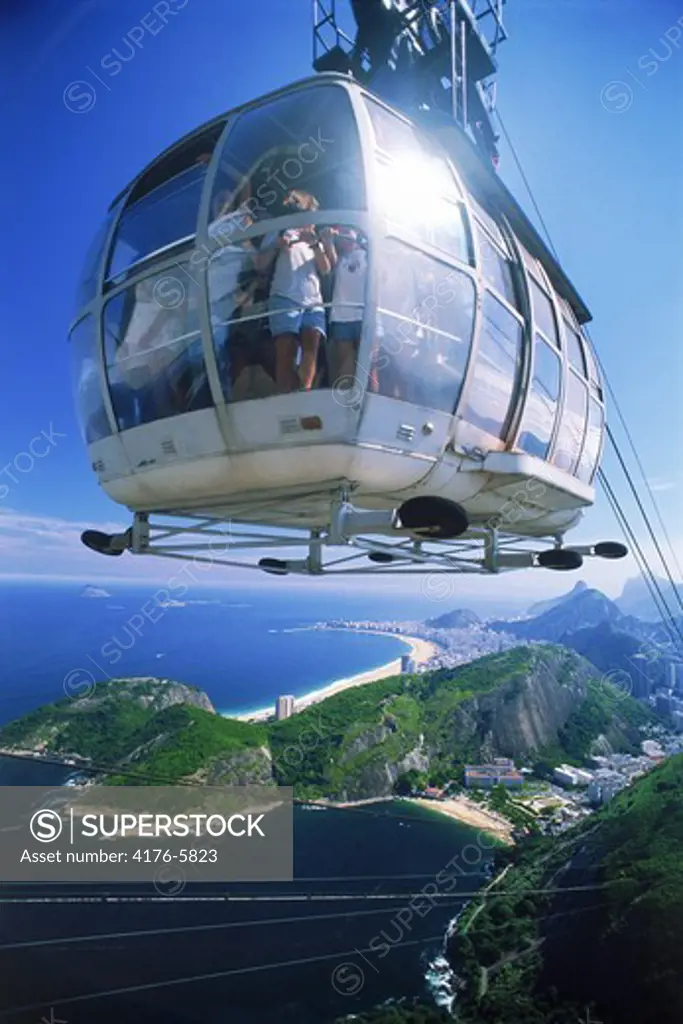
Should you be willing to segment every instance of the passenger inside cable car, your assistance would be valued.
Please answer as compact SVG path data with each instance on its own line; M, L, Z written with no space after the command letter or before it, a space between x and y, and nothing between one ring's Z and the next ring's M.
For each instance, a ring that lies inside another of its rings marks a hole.
M603 395L590 349L572 309L552 285L542 263L516 241L491 204L466 195L437 142L371 97L363 97L366 155L361 160L360 127L344 88L326 84L291 92L238 113L226 133L216 124L163 156L114 205L89 257L79 293L80 315L73 330L74 356L81 369L76 388L89 442L108 436L107 390L119 431L213 406L217 384L227 402L267 398L301 389L334 388L342 405L376 395L456 419L450 429L457 445L499 452L509 447L548 461L585 483L593 479L603 431ZM91 303L101 302L105 364L98 373L98 311ZM364 177L367 168L375 197L368 211ZM204 345L213 345L215 367L206 367ZM210 336L201 338L206 309ZM377 438L385 428L385 418L377 419ZM98 258L103 287L98 301Z
M353 387L362 330L362 322L368 273L367 239L361 232L349 227L340 225L331 227L330 234L334 245L335 259L328 331L330 358L330 375L335 387L342 391ZM371 378L371 389L374 382Z
M209 239L221 248L210 259L208 280L215 349L225 398L231 401L329 385L328 357L329 319L333 269L338 256L328 227L302 222L285 231L270 231L258 236L257 223L300 213L342 208L361 209L365 206L359 145L348 102L341 90L325 87L301 96L286 96L268 106L248 111L237 120L218 158L212 193ZM335 123L334 137L327 137L320 125Z
M324 230L318 235L314 224L306 224L295 229L268 233L261 243L257 265L259 272L271 275L268 306L270 331L274 340L276 359L276 383L279 394L299 389L306 391L311 390L317 373L320 342L328 336L321 279L331 273L337 258L329 231ZM319 206L316 197L300 190L292 190L284 199L285 208L300 212L314 212Z

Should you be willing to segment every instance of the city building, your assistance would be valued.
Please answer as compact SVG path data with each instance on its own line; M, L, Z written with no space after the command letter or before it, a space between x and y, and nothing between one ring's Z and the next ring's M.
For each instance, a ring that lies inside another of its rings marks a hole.
M276 705L276 719L279 720L285 719L291 716L294 712L294 697L291 695L282 695L277 698Z
M655 709L658 714L663 717L668 717L671 713L671 698L669 694L660 691L656 694L655 701Z
M502 784L507 788L521 788L524 782L524 776L514 767L514 761L499 759L492 764L476 765L466 765L465 770L465 787L470 788L491 788L496 785Z
M573 787L589 785L593 780L593 773L564 764L556 767L553 773L553 778L559 785Z
M683 663L674 661L669 661L666 665L666 676L665 674L666 685L670 690L683 696Z
M642 669L637 665L633 672L629 674L631 681L631 694L635 699L647 700L651 693L651 681Z
M590 802L595 805L600 805L608 802L617 793L627 785L627 779L618 773L613 771L602 771L597 773L587 790L587 797Z
M409 655L402 655L401 660L401 673L416 673L416 664L413 658Z

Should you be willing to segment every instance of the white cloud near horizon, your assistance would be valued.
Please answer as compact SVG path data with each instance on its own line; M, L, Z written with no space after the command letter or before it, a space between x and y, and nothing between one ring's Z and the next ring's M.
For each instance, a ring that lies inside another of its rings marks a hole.
M652 478L648 478L646 482L650 490L654 493L661 493L677 489L678 483L676 479L664 477L654 477Z

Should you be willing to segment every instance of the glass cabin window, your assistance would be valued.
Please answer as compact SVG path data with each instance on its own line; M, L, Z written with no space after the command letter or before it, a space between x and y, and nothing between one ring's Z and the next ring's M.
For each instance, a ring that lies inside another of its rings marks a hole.
M224 394L227 400L255 399L299 389L332 386L341 392L353 390L364 313L368 268L368 241L360 230L350 225L314 226L310 229L295 229L226 242L211 258L207 274L214 345ZM307 239L311 229L322 241L330 265L326 272ZM304 337L302 333L311 327L318 331L318 338ZM217 221L215 238L228 238Z
M210 217L212 221L228 213L239 213L246 227L255 221L290 215L304 209L365 209L365 202L360 145L350 101L344 89L333 86L319 86L298 91L243 113L230 130L221 153L212 195Z
M508 246L500 227L489 213L478 202L470 193L469 200L472 211L478 220L491 237L502 250L509 256Z
M469 423L497 438L504 438L511 411L521 367L523 326L491 293L484 292L479 342L473 377L468 392L468 403L462 417Z
M131 265L176 242L195 236L199 204L206 173L206 166L198 163L161 184L125 210L118 225L108 271L108 277L116 277Z
M502 251L493 242L482 228L477 224L477 235L479 246L479 255L482 265L482 273L485 281L503 296L513 307L517 308L516 292L510 263Z
M413 160L407 158L400 166L379 154L375 164L377 179L378 200L381 211L392 226L403 228L421 242L439 249L465 263L471 263L470 250L463 205L446 198L427 185L422 188L416 188L415 182L420 180L422 176L420 169Z
M561 365L557 354L537 335L534 340L533 361L533 375L521 426L518 447L529 454L542 459L546 458L554 427L560 388Z
M542 289L534 278L530 276L530 283L533 306L534 325L555 345L559 348L559 339L552 302L546 291Z
M374 101L367 99L366 104L373 126L377 147L391 159L393 165L408 172L409 167L419 170L423 176L420 183L423 188L431 188L439 194L457 201L461 196L457 183L444 154L417 129ZM417 189L418 183L413 180L413 187Z
M70 335L70 356L73 390L79 423L84 440L88 445L107 437L111 434L109 422L102 395L100 369L95 320L93 316L88 316L75 326Z
M163 272L141 281L112 298L106 305L104 314L105 356L111 397L119 428L123 430L169 416L208 407L212 404L203 356L198 314L198 289L189 277L172 276Z
M557 299L563 314L567 322L577 330L579 326L574 312L568 301L558 294Z
M456 180L444 155L413 127L374 102L367 101L378 147L375 163L377 198L380 210L391 224L404 228L419 240L442 250L464 262L471 263L471 256L464 209Z
M588 394L586 386L575 373L569 371L565 401L565 405L559 430L555 453L553 457L553 464L568 473L574 473L581 453L588 413Z
M117 277L130 266L172 245L192 238L196 232L199 206L207 169L217 142L224 128L224 123L217 123L202 133L175 147L137 180L127 198L127 205L118 224L108 270L108 277Z
M378 326L370 373L370 389L389 397L445 412L453 412L458 402L472 339L476 289L469 276L395 240L389 240L385 245L379 268Z
M580 337L575 329L565 319L565 334L568 356L570 363L583 377L587 376L586 362L584 356Z
M601 378L595 355L590 342L584 336L584 347L585 351L588 371L588 376L591 388L602 401L604 398Z
M604 427L604 412L602 407L595 399L591 399L589 405L589 416L585 442L576 475L580 482L591 484L596 471L601 446Z
M119 211L121 203L118 203L109 213L92 240L86 255L83 268L76 295L76 314L96 296L99 275L104 254L104 250L113 222Z

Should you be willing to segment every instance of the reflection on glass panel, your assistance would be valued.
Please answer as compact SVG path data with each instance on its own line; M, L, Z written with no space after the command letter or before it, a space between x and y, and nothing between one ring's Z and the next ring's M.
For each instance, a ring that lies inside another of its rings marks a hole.
M567 345L568 357L571 365L584 377L587 375L586 364L584 357L580 338L575 329L565 320L565 336Z
M237 213L246 224L309 209L364 209L365 201L359 139L348 96L340 87L317 86L278 99L242 114L230 130L221 153L211 200L210 218L214 219L228 213Z
M602 383L594 352L591 343L584 337L584 345L586 356L588 372L588 377L592 388L596 391L600 398L603 398L602 389Z
M371 388L392 398L452 413L458 401L472 338L476 286L468 276L396 241L388 241L385 247L380 269L378 327L371 374Z
M589 406L589 417L586 438L576 475L581 482L591 483L597 468L597 461L599 456L604 425L604 412L599 403L591 398Z
M77 291L75 312L78 312L93 299L96 293L99 274L105 246L114 219L117 215L121 204L118 204L114 209L110 211L107 217L96 233L87 252Z
M375 162L377 181L377 197L383 213L390 222L404 227L416 235L422 241L440 248L464 262L470 262L469 242L465 225L465 216L462 204L442 188L442 174L433 172L433 163L418 150L414 150L390 160L379 154Z
M162 272L138 283L110 300L105 307L105 356L111 396L119 428L123 430L162 418L209 407L212 403L203 356L198 316L198 291L189 276L181 278Z
M124 211L118 226L108 272L109 277L116 276L132 264L173 243L195 234L199 204L206 171L206 164L198 163L167 180Z
M391 159L392 167L402 171L405 178L412 170L419 172L419 177L413 179L413 191L434 191L440 195L456 201L460 198L460 193L454 176L443 153L435 148L433 144L416 129L372 100L365 100L374 129L377 144Z
M532 382L523 416L518 446L527 453L542 458L546 457L554 426L560 386L560 361L557 354L537 335L534 340L534 361Z
M311 225L235 241L220 248L211 258L207 275L215 351L224 393L228 400L263 398L273 394L330 386L345 390L353 387L362 326L367 278L367 240L361 231L347 225L321 226Z
M491 236L506 253L508 252L508 246L500 227L490 215L474 198L470 193L469 200L473 212Z
M416 145L415 131L413 126L379 104L370 99L366 99L366 104L371 120L375 136L376 144L387 153L391 154L409 149Z
M549 340L559 347L559 342L552 303L548 295L538 284L533 277L529 277L533 304L533 311L535 326L543 332Z
M524 263L529 274L533 277L539 277L540 273L537 261L531 256L527 249L518 242Z
M100 378L100 371L95 331L95 319L89 316L76 325L70 336L70 354L72 385L82 435L87 445L111 435L109 423L102 397Z
M382 211L390 223L403 227L415 235L421 241L439 248L466 263L470 262L469 246L462 204L444 198L425 177L424 167L420 165L419 157L407 159L398 163L389 163L382 157L377 157L376 164L378 198ZM423 182L419 187L415 182Z
M464 415L465 420L497 438L503 438L509 417L521 366L521 352L523 328L519 321L487 291L483 298L480 334L473 379L468 390L468 402Z
M565 404L552 463L566 472L571 473L575 471L581 453L588 412L588 393L584 383L572 371L568 375Z
M505 298L512 306L517 307L514 283L510 264L501 251L493 243L483 231L478 228L477 233L479 248L479 254L482 264L482 272L485 280Z
M578 329L578 324L576 317L572 308L566 299L559 295L555 295L558 301L563 314L568 323Z

